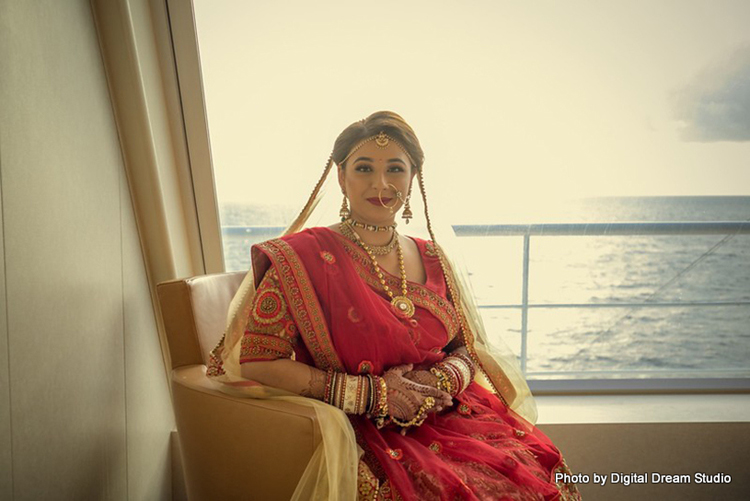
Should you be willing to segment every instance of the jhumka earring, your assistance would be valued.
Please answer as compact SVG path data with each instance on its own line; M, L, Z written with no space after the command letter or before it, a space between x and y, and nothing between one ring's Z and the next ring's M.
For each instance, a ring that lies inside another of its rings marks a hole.
M405 221L408 225L410 221L413 217L413 213L410 207L410 201L411 193L409 193L406 198L402 215L402 217Z
M340 215L341 219L342 222L350 218L351 214L347 203L347 198L345 194L344 192L342 204L339 215Z

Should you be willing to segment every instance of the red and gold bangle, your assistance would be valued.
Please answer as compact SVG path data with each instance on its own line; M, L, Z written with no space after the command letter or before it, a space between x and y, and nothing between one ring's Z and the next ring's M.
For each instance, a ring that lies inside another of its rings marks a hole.
M454 353L450 355L453 357L458 358L465 363L470 372L470 379L472 382L476 373L476 369L474 363L471 358L467 355L462 353Z
M443 361L436 364L431 368L430 372L436 375L439 380L439 384L438 388L454 396L457 394L460 387L460 383L459 374L456 369ZM442 382L440 380L442 375Z
M457 354L446 358L442 363L456 372L460 382L458 389L458 393L462 392L470 385L473 380L474 375L473 364L467 363L465 359Z
M328 371L327 375L323 401L329 404L339 408L350 414L363 414L367 411L368 401L370 398L366 376L354 376L336 372Z

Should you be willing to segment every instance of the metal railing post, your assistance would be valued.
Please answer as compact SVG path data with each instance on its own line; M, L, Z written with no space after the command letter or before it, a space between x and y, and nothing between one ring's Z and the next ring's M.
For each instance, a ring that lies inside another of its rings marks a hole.
M521 349L520 360L522 372L525 377L527 362L527 342L528 320L528 293L529 271L530 237L528 231L524 236L523 262L522 303Z

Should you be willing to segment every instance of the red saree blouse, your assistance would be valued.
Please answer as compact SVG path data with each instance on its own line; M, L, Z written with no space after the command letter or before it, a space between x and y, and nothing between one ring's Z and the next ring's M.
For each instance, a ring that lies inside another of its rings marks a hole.
M446 286L437 253L430 242L415 238L426 270L426 284L408 282L408 293L417 310L410 320L396 316L366 254L356 244L327 228L313 228L279 239L264 242L253 247L253 265L257 291L242 343L240 363L289 358L326 370L330 368L352 374L381 374L392 366L411 363L415 369L427 368L447 356L443 350L460 333L457 314L447 297ZM410 430L404 437L394 425L378 430L366 416L349 415L359 446L365 451L358 468L359 499L430 500L556 500L581 499L575 485L554 482L555 473L570 473L560 452L543 433L505 406L499 398L474 382L454 400L454 406L439 413L432 413L420 427ZM391 290L400 290L400 279L382 271ZM214 356L208 374L221 372L220 362Z

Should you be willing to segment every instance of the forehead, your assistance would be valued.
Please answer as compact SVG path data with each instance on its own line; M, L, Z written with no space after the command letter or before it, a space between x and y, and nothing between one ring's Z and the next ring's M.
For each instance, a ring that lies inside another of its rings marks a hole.
M402 149L392 141L384 148L378 146L374 140L364 144L351 155L350 160L355 161L361 157L368 158L375 162L386 162L393 159L399 159L409 166L410 162L408 157Z

